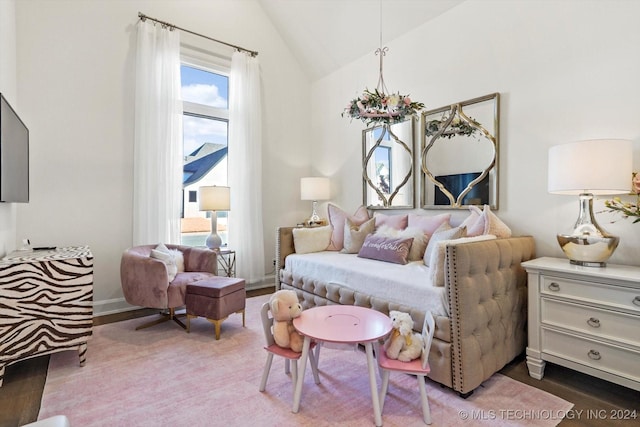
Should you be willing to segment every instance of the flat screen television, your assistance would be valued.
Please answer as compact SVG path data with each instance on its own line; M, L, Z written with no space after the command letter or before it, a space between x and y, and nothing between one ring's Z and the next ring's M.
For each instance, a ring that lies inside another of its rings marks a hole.
M480 176L480 172L446 175L436 176L436 179L440 182L456 197L474 180ZM465 196L462 201L462 205L480 205L489 204L489 177L487 174L481 181L474 185L470 191ZM441 191L439 187L435 186L435 205L448 205L451 203L448 197Z
M23 203L29 203L29 131L23 122L0 92L0 202Z

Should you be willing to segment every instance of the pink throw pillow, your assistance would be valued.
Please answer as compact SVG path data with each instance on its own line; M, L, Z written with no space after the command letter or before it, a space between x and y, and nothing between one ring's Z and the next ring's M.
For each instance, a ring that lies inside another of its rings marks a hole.
M443 224L449 222L451 217L451 213L446 213L433 216L412 214L408 214L408 227L417 228L421 229L424 233L430 236Z
M484 234L485 221L482 216L482 212L477 206L469 206L470 214L460 225L462 227L466 227L468 237L480 236L480 235Z
M468 206L471 212L469 217L460 225L467 227L467 236L471 237L483 235L494 235L500 238L506 238L511 237L512 233L509 227L492 212L489 205L484 205L484 209L480 210L477 206Z
M380 213L376 213L374 216L376 229L381 226L387 226L397 230L403 230L407 227L408 223L408 215L388 215Z
M344 246L344 235L345 221L347 218L355 225L360 225L370 219L368 211L364 206L360 206L353 215L349 215L342 209L330 203L328 205L328 217L330 225L333 227L330 243L326 250L331 251L340 251Z
M405 265L408 261L409 250L414 238L389 238L373 234L369 234L366 238L358 254L358 257L371 259Z

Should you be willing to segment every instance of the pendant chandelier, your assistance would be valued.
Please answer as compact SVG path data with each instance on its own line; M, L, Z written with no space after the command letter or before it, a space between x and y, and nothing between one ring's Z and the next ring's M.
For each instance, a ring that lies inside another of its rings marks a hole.
M420 109L424 108L424 104L419 102L412 101L409 95L402 95L398 92L394 93L389 92L385 84L383 76L383 60L389 49L382 46L382 0L380 3L380 46L374 53L379 56L379 77L377 85L374 90L365 89L361 95L350 101L341 116L361 120L368 126L378 124L390 124L402 122L408 118L417 114Z

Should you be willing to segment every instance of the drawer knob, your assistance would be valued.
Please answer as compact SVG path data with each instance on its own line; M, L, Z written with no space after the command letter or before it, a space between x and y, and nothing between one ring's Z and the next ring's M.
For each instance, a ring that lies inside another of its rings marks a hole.
M552 291L556 292L560 290L560 287L558 283L554 282L551 282L548 287L550 291ZM640 305L640 300L639 303Z
M599 328L600 327L600 323L599 319L592 317L587 320L588 325L595 328Z
M636 296L632 301L633 304L639 306L640 306L640 296Z
M601 356L599 352L595 350L590 350L588 353L588 357L592 359L593 360L600 360L601 358Z

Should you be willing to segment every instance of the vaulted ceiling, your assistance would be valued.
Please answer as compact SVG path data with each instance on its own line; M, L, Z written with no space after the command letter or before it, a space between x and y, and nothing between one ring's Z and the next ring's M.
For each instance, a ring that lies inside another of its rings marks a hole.
M380 30L382 22L382 43L395 39L465 1L466 0L258 0L312 81L316 80L368 53L373 54L380 44Z

